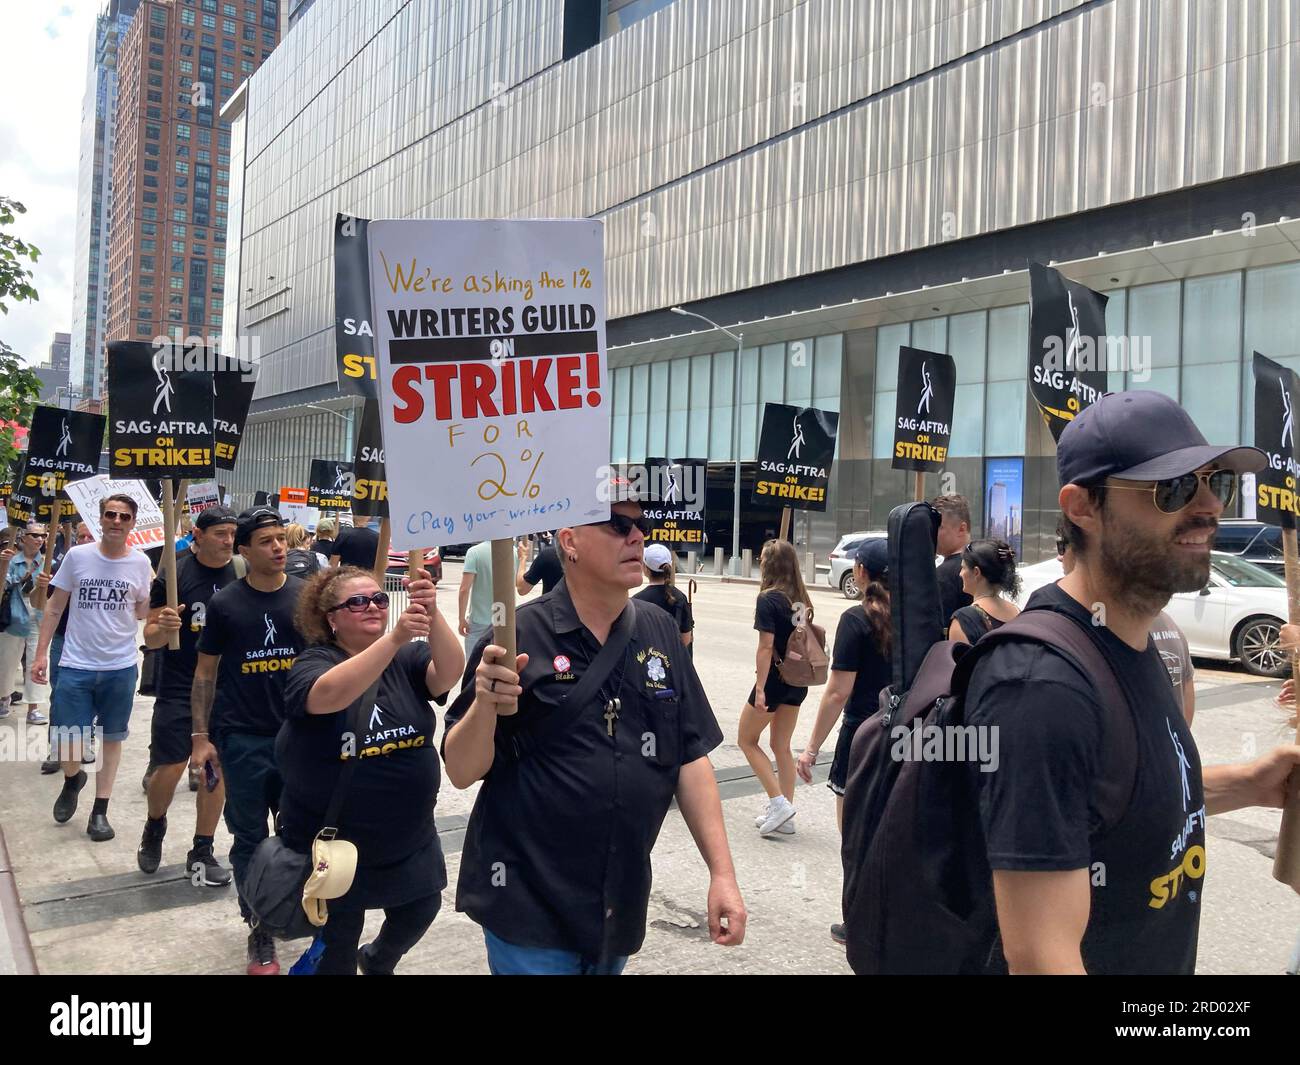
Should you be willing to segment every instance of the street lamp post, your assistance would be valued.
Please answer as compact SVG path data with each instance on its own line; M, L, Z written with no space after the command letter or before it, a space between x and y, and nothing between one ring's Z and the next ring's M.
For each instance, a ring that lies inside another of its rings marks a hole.
M732 553L730 567L733 575L740 575L740 505L741 483L740 438L740 390L741 358L743 346L743 333L738 334L699 313L686 310L678 305L669 309L679 315L695 317L707 323L713 328L721 331L737 343L736 359L733 369L733 415L732 437L734 466L734 487Z

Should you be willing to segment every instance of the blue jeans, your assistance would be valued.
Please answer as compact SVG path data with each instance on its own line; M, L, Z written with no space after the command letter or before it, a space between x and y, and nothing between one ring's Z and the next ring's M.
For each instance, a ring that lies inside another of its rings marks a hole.
M226 790L224 813L225 822L234 839L230 854L241 914L247 922L252 916L243 895L242 882L246 867L257 845L269 835L268 820L277 809L282 783L275 760L274 750L276 737L239 732L220 733L216 743Z
M59 696L52 718L54 725L89 729L97 723L102 728L104 741L124 741L128 736L128 723L132 711L137 675L136 666L110 671L87 670L64 666L58 670Z
M603 960L582 955L578 952L552 948L533 948L514 945L499 938L485 928L484 933L491 975L620 975L629 959L624 955Z

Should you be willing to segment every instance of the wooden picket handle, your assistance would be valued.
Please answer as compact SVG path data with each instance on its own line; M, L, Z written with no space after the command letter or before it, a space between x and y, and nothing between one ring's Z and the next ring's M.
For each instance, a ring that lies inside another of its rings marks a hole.
M178 608L178 599L175 536L176 525L175 518L176 512L173 479L165 477L162 481L162 501L164 524L162 563L166 592L167 605L175 612ZM168 648L174 651L180 649L179 631L174 631L168 635Z
M1289 777L1287 794L1277 844L1273 869L1273 877L1300 893L1300 770L1294 770ZM1300 623L1300 555L1297 550L1297 529L1283 527L1282 534L1288 609L1288 620L1290 624ZM1291 660L1294 687L1300 692L1300 656L1293 653ZM1297 727L1296 743L1300 743L1300 727Z
M378 537L378 544L375 558L374 575L377 584L383 587L387 571L388 554L391 542L391 527L389 518L383 517L381 521Z
M56 497L52 505L51 518L50 522L47 526L47 536L43 563L41 572L47 576L51 574L55 532L59 528L62 512L62 500ZM31 596L32 607L36 610L44 610L47 600L46 590L38 587L33 592Z
M792 515L792 508L783 506L780 523L778 539L784 541L788 539L790 530Z
M491 550L493 571L493 606L494 628L493 643L506 649L504 664L513 670L517 653L515 616L516 596L515 580L517 560L513 538L493 539ZM501 625L494 624L499 612Z
M913 496L914 501L924 501L924 471L914 471Z

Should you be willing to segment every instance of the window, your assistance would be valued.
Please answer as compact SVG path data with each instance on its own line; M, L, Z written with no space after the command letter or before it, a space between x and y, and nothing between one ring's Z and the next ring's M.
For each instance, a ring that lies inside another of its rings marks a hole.
M243 39L246 41L255 41L256 37L256 31L254 27L250 26L245 26L243 29ZM249 52L245 49L246 54Z
M176 148L175 153L178 158L187 158L189 154L189 150L187 146L181 145Z
M199 149L196 153L196 160L200 163L210 163L210 152L206 149Z
M162 94L159 92L147 92L147 98L150 103L162 103Z
M190 125L186 123L178 123L176 127L176 135L178 140L189 140L191 133Z
M187 215L185 211L181 209L173 209L173 221L184 222L187 220Z
M275 34L272 32L263 32L262 37L263 45L268 48L272 48L275 46L276 42Z
M181 75L186 76L192 76L193 72L193 63L188 60L181 60L179 64Z
M141 231L143 235L151 237L155 236L157 228L155 224L145 224L141 226ZM151 248L146 250L153 250Z
M157 219L157 209L154 207L147 206L142 208L142 217L146 219L153 220Z
M182 238L186 237L186 225L182 223L172 225L172 231L173 237Z
M195 25L195 12L191 9L183 9L181 13L181 22L183 26L189 26L191 27Z
M152 71L159 72L163 71L163 62L159 59L150 59L148 62L148 69Z
M153 7L150 13L150 20L151 24L165 26L167 21L165 10L157 7Z
M188 178L183 176L176 176L174 185L176 189L184 189L188 188Z
M189 163L178 159L175 163L175 169L177 174L188 174L189 170Z
M171 244L171 249L174 254L183 255L186 250L186 245L184 240L173 240Z
M201 34L201 44L207 47L215 47L215 37L210 34Z
M202 15L202 25L204 29L215 30L216 24L215 16L207 14ZM214 39L204 34L203 44L213 43Z
M240 70L242 74L251 75L253 72L253 65L251 61L247 60L243 60L240 64Z
M154 239L142 239L141 244L141 253L153 253L156 249L155 245L156 243Z
M140 306L137 309L136 317L140 319L148 320L152 318L152 308Z
M223 32L229 35L234 35L236 31L236 25L234 21L229 19L223 19L222 28L223 28Z
M139 294L139 302L147 304L152 304L154 300L154 296L152 292L143 292Z
M152 335L154 331L152 325L147 323L141 323L137 325L137 334L141 336L148 336Z
M221 81L229 83L233 82L233 72L228 70L223 70L221 73Z
M179 53L184 57L192 57L194 50L192 45L182 45Z
M173 290L183 290L184 286L184 280L180 277L171 277L169 280L169 287Z
M184 271L184 258L173 257L171 260L170 271L174 273L179 273Z
M158 56L164 55L164 48L162 44L154 43L149 44L149 51L151 55Z
M222 8L223 14L232 18L237 17L238 13L236 6L231 3L225 3Z
M161 120L161 109L157 107L147 107L146 112L147 118L157 120Z
M158 160L147 158L143 162L144 170L147 172L156 172L159 168Z
M224 66L233 68L235 64L234 54L228 52L222 55L222 65Z

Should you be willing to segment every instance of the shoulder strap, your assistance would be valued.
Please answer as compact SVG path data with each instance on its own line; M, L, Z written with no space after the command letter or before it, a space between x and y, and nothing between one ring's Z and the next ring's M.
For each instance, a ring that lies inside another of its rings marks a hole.
M232 562L236 579L243 579L247 574L247 563L245 558L236 551L232 558Z
M329 801L321 833L324 839L333 839L337 832L339 818L360 756L359 748L353 751L353 756L345 759ZM359 743L365 709L373 704L378 692L381 674L349 709L347 725L354 742Z
M1101 709L1104 753L1101 775L1097 783L1097 800L1104 827L1113 828L1127 811L1132 795L1137 768L1136 733L1130 702L1112 666L1080 623L1064 614L1048 609L1025 610L1011 621L983 636L973 650L960 661L957 669L964 683L968 681L975 662L992 647L1014 640L1032 640L1049 645L1069 660L1095 688Z
M622 658L636 632L636 613L639 601L629 598L625 609L616 621L600 650L580 679L566 694L556 711L536 728L519 727L512 736L512 743L516 759L539 746L545 738L555 732L566 728L581 714L586 703L599 692L600 688ZM660 610L657 606L647 604L652 610Z

